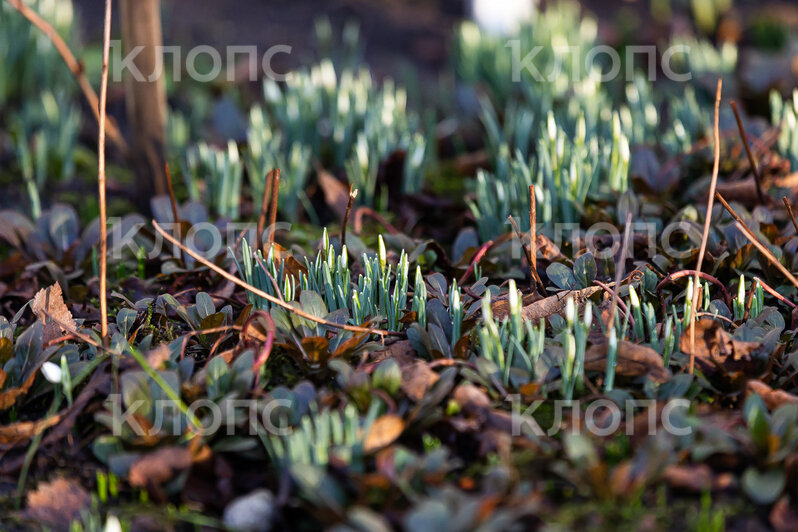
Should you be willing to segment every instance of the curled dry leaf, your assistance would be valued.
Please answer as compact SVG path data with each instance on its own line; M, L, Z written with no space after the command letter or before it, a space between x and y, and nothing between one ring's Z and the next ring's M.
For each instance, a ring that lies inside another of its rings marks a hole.
M798 405L798 396L789 393L783 390L775 390L760 380L749 380L746 387L749 394L754 393L760 395L768 408L774 410L785 404L789 404Z
M72 332L77 328L71 313L64 302L62 290L60 284L56 283L46 288L41 289L35 296L31 305L31 309L43 325L43 342L46 343L58 337L64 332Z
M36 490L28 493L27 498L27 508L25 512L26 517L36 521L41 525L46 525L56 530L69 530L70 524L73 520L80 518L81 511L91 506L91 496L80 484L73 480L59 477L54 480L40 484Z
M757 363L749 356L759 347L758 343L735 340L722 328L721 323L717 320L706 318L698 321L695 325L695 349L692 353L689 329L684 332L680 339L680 348L683 353L696 356L696 362L704 374L714 374L720 365L727 372L749 369Z
M371 452L382 448L394 442L401 434L404 429L405 424L402 418L394 414L387 414L380 417L374 422L365 438L363 446L365 452Z
M666 382L670 376L670 372L664 367L662 356L651 348L626 341L621 341L618 345L616 372L618 376L633 377L646 375L654 381L660 383ZM593 344L585 353L585 370L596 371L606 371L607 343Z

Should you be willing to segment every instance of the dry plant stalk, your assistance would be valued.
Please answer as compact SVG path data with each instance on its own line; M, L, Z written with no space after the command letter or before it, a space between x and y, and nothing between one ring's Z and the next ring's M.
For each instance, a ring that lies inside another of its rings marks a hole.
M99 104L98 167L98 184L100 227L100 245L99 270L101 329L101 336L107 346L108 324L107 291L107 227L106 194L105 144L106 130L106 111L108 80L108 69L110 50L110 43L112 0L106 0L105 11L103 44L102 75Z
M353 205L358 193L358 189L354 189L354 185L350 184L349 197L347 206L342 224L341 233L341 243L342 247L346 245L346 234L350 216Z
M714 159L712 176L711 180L701 244L695 269L696 271L694 278L693 293L691 296L691 308L693 312L697 312L697 307L701 285L700 282L700 273L707 245L716 190L719 170L720 148L719 117L719 111L722 89L722 77L718 78L714 111ZM689 364L689 374L693 374L695 362L695 320L691 319L689 328L690 334L690 342L691 350Z
M274 241L274 236L277 216L277 212L279 196L279 187L281 175L280 169L278 168L273 171L270 212L269 223L269 230L267 244L267 248L270 248Z
M740 135L744 146L751 170L754 176L758 200L761 205L766 205L765 197L761 185L761 179L756 162L750 149L746 133L735 101L730 101L733 110Z
M276 170L273 169L267 173L265 180L265 184L262 197L261 208L257 224L256 249L261 249L265 254L269 251L263 248L263 233L265 229L268 216L269 200L269 196L272 188L272 184Z

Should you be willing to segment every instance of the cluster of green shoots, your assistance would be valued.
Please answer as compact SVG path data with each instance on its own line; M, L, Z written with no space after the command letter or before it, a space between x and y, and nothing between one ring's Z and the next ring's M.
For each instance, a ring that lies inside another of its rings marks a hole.
M71 103L67 94L62 91L56 94L48 90L43 90L37 99L24 101L19 111L12 115L10 129L15 140L16 154L31 205L32 218L37 219L41 214L40 191L44 189L49 178L69 179L75 174L75 155L81 123L81 115L78 109Z
M401 330L401 320L407 309L407 300L409 284L409 262L407 254L402 251L394 273L392 264L388 264L385 243L380 235L378 242L378 253L373 257L363 254L362 261L364 272L358 276L357 282L353 284L346 245L338 254L324 229L321 248L313 261L305 257L306 272L299 272L298 279L285 270L285 261L276 258L273 246L265 258L260 250L254 253L246 241L242 240L242 259L235 258L236 266L243 280L271 295L292 302L300 291L313 291L321 296L329 312L346 309L353 324L361 324L373 319L383 322L389 330ZM265 298L249 293L249 300L256 308L268 309L272 306Z
M507 231L506 219L510 214L518 215L520 226L525 230L529 229L528 192L530 185L536 185L536 200L540 221L547 223L555 221L567 223L578 222L588 194L615 194L624 192L628 187L628 173L630 157L629 141L622 130L619 114L613 114L611 133L606 137L588 133L584 115L580 115L576 122L574 134L570 136L557 122L553 112L549 112L545 123L541 130L535 155L526 160L519 149L512 158L506 144L501 145L497 158L495 172L478 171L476 183L476 198L468 204L476 220L480 235L485 241Z
M780 131L777 144L780 154L789 160L793 168L798 167L798 120L796 117L798 114L798 89L792 93L792 98L786 101L782 97L779 93L775 91L771 92L770 99L772 119L772 125L780 127Z
M512 278L509 282L508 303L509 315L500 321L495 320L492 313L490 291L486 292L482 300L482 317L477 329L480 356L492 361L501 371L504 384L509 384L511 377L511 372L514 368L523 373L528 382L534 380L536 364L544 350L545 332L545 321L541 320L537 326L529 320L524 320L521 313L521 303L515 282Z
M9 110L7 124L0 118L0 128L11 132L17 161L25 183L33 220L41 215L40 191L44 190L48 178L67 179L75 174L75 154L81 121L80 111L70 100L75 85L70 72L46 35L32 25L6 1L0 4L0 48L3 58L0 62L0 107ZM71 0L34 0L26 3L35 11L69 44L73 39L74 9Z
M662 144L673 155L689 151L706 133L711 121L711 100L683 84L656 92L646 74L636 69L635 78L627 84L624 102L614 98L613 87L601 82L604 65L590 64L588 53L597 44L596 21L583 17L577 3L559 2L542 10L510 36L498 36L481 32L475 24L465 22L458 32L455 59L458 75L463 81L487 88L491 98L482 98L481 118L486 131L486 148L496 170L478 173L471 206L482 238L487 240L507 231L506 216L513 215L524 230L528 229L528 185L536 185L538 211L541 223L579 221L586 197L607 197L627 190L632 144ZM706 40L681 38L672 41L675 73L704 74L732 73L737 63L736 46L726 43L717 48ZM533 68L517 68L526 53L534 53ZM494 103L504 110L502 118L496 113Z
M51 44L48 37L32 24L7 2L1 2L0 7L0 48L3 52L3 60L0 64L0 107L19 99L29 98L47 87L74 87L72 75L57 51ZM75 33L74 28L75 11L71 0L26 0L27 6L48 22L59 35L68 43L73 42Z
M579 85L592 74L585 71L588 55L597 43L597 24L594 19L581 16L581 6L576 2L562 1L536 13L531 22L523 22L514 36L497 35L481 31L474 22L463 22L456 35L454 61L458 77L468 83L479 83L486 86L497 103L502 107L519 94L534 100L546 97L551 100L560 99L579 91ZM536 70L519 68L518 58L523 59L528 53L534 53L533 59Z
M377 416L379 403L375 401L364 419L361 418L354 403L347 403L342 412L334 409L325 409L320 411L315 403L311 403L309 413L303 416L296 427L292 427L288 435L269 435L261 434L261 438L270 456L275 463L287 468L300 464L310 466L326 466L333 457L338 462L356 466L360 464L363 456L363 434L368 432Z
M302 209L312 221L319 218L305 192L314 156L328 170L345 170L349 181L359 192L357 200L369 206L386 197L387 190L378 190L378 175L380 164L396 151L404 153L402 188L408 194L420 192L431 155L426 138L421 132L419 117L407 109L407 93L388 79L378 86L367 68L337 70L332 60L325 59L310 69L293 72L283 85L267 78L263 86L264 102L250 109L246 143L240 156L232 141L225 150L219 150L202 143L189 151L184 171L190 197L196 200L204 197L209 208L224 216L237 215L243 172L245 167L254 206L261 205L268 172L275 168L281 169L279 210L286 219L295 220ZM177 144L187 136L180 128L169 132Z
M190 172L189 176L202 176L202 181L190 178L186 180L190 197L194 199L201 197L206 198L209 209L218 215L232 219L238 218L242 193L244 166L241 160L238 148L235 142L230 141L225 149L220 149L202 142L187 152L187 165ZM204 191L200 191L201 183L204 183Z
M286 301L292 301L296 298L298 282L296 278L285 271L286 261L276 260L274 246L271 247L265 259L261 250L253 251L246 239L242 239L242 252L240 262L231 250L238 271L244 281L274 297L281 298ZM271 303L264 298L248 291L247 295L250 304L257 309L263 309L267 310L271 308Z

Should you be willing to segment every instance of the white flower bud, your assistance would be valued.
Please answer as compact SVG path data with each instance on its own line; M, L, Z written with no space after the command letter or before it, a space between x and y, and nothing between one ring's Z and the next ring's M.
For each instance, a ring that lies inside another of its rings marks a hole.
M566 320L570 327L574 323L575 316L576 311L574 302L573 297L569 297L566 302L565 309L565 314Z
M52 362L47 361L43 364L41 369L42 373L47 380L53 384L57 384L61 383L62 377L62 371L60 366Z

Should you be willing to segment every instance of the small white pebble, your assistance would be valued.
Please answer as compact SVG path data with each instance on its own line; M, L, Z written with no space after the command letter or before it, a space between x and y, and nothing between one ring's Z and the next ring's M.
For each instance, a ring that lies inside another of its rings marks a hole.
M224 511L223 522L227 527L245 532L266 532L271 531L275 513L275 503L273 494L265 489L258 489L246 495L236 498L228 504Z

